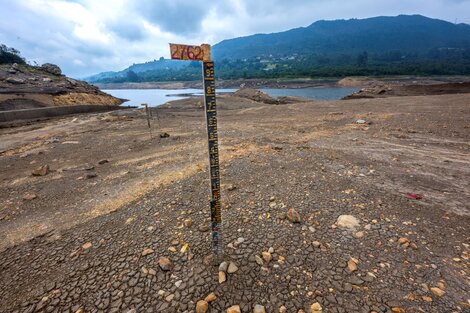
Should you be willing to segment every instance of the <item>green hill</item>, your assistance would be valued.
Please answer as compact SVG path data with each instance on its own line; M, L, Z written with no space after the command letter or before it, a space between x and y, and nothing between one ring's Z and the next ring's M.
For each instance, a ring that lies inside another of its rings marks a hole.
M216 63L218 79L253 78L336 77L355 75L470 75L470 24L455 24L418 15L400 15L395 17L378 17L363 19L324 21L318 21L307 27L298 28L279 33L261 34L225 40L213 46L213 53ZM89 78L90 82L162 81L189 80L200 80L200 67L197 62L183 63L179 61L162 60L140 64L136 64L123 71L113 74L105 73Z

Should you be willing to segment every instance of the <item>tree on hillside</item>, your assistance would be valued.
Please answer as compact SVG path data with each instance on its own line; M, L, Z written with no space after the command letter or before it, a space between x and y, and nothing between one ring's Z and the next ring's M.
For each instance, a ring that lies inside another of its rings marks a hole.
M364 52L358 55L357 60L357 66L361 68L367 68L368 62L368 54L365 50Z
M127 79L127 81L132 82L138 82L140 81L140 77L133 71L132 70L128 71L126 75Z
M4 44L0 44L0 64L11 64L13 63L24 64L26 63L24 58L22 57L21 56L19 51L13 48L8 47Z

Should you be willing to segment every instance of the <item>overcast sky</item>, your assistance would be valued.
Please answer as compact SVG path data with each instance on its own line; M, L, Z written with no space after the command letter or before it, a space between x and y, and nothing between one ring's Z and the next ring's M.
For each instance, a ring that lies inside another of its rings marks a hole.
M75 77L81 77L108 70L121 70L134 63L139 63L169 56L168 42L195 44L206 43L214 44L224 39L253 34L276 32L309 25L315 21L323 19L338 19L363 18L382 15L391 16L402 14L420 14L453 22L470 24L470 0L291 0L108 0L0 0L0 43L19 49L24 57L40 64L47 62L58 64L66 74Z

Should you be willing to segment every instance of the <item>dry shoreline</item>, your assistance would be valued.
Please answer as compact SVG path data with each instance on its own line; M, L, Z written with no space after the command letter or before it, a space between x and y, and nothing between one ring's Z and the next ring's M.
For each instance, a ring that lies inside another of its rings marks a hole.
M355 99L347 101L312 101L273 105L227 95L218 97L223 214L222 218L226 257L239 268L219 284L218 268L210 265L210 246L208 194L207 147L202 103L194 99L176 101L154 109L153 133L149 133L142 109L62 117L29 125L0 130L0 204L0 269L0 312L83 311L189 312L212 291L218 298L210 303L210 311L223 312L231 305L240 305L243 312L251 312L255 304L263 304L268 312L277 312L282 305L291 313L309 309L317 301L325 312L419 312L465 312L469 310L470 174L469 152L470 124L470 94L449 95ZM339 215L352 215L360 224L353 229L343 228L337 223ZM285 217L291 207L299 213L301 223L293 223ZM162 270L158 263L159 257L167 257L173 265L169 272ZM49 165L49 174L34 177L31 172L43 165ZM422 196L419 201L407 194Z

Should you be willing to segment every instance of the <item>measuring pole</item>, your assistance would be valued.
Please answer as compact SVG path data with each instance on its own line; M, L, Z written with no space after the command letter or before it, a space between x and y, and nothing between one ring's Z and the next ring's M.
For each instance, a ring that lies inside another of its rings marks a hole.
M211 197L210 207L211 213L212 237L212 247L215 254L218 257L222 255L221 224L221 213L220 190L220 178L219 157L218 144L217 121L216 106L215 89L214 66L214 62L203 62L203 71L205 102L205 109L208 138L209 159L210 173Z
M204 44L200 46L190 46L186 45L170 44L171 58L181 60L196 60L203 61L202 67L203 71L203 80L205 103L205 111L208 140L210 183L211 193L210 207L211 219L212 241L212 249L217 261L220 261L223 255L223 249L221 232L222 228L221 212L220 189L220 175L219 158L218 141L217 124L216 103L215 88L214 65L211 59L210 45Z

